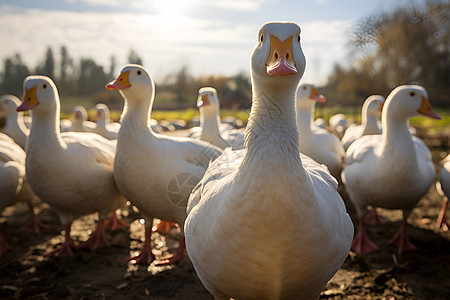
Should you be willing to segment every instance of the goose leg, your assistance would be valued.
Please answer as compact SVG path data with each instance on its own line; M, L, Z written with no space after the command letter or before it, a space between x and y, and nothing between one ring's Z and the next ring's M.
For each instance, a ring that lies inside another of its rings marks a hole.
M363 219L364 218L360 217L358 218L359 226L358 231L352 243L351 249L360 255L364 255L375 251L379 249L378 248L368 237L363 227Z
M132 264L149 265L155 260L155 256L152 252L151 245L151 238L152 232L151 227L146 227L145 230L145 239L144 246L140 254L136 256L126 259L125 262L131 262ZM150 223L149 221L148 223L146 219L146 223L152 224L152 219Z
M436 229L440 229L441 227L444 231L448 231L449 226L446 217L446 212L448 205L448 198L446 197L445 196L442 203L442 207L438 216L438 217L436 225Z
M374 207L369 214L367 214L364 218L364 222L369 225L374 226L383 224L384 222L381 218L377 212L377 211L376 207Z
M399 230L394 237L390 240L389 244L392 245L396 245L398 248L398 254L402 254L404 252L409 251L413 251L417 249L417 247L411 243L406 233L406 226L407 224L405 216L403 219L402 225Z
M152 227L152 232L158 232L164 234L165 234L169 233L171 229L177 225L176 223L164 221L162 220L157 220L160 222L158 223Z
M31 214L31 219L29 223L18 229L20 231L32 231L37 234L41 231L39 230L45 230L47 227L39 218L35 213L34 210L34 206L31 201L28 201L28 206L30 210Z
M103 218L99 218L97 228L90 236L88 240L80 244L77 248L78 249L82 249L87 248L91 250L96 250L103 247L109 246L109 244L106 238L104 228L104 224L105 220Z
M175 254L164 258L154 265L159 266L176 264L180 264L184 262L185 258L185 239L184 235L183 235L180 240L180 244Z
M73 250L77 248L70 236L71 227L71 223L64 225L65 236L65 240L64 242L59 249L49 252L48 252L43 255L47 256L52 255L59 256L63 257L72 256L74 255Z
M105 225L104 228L107 230L114 230L126 228L129 228L130 224L127 223L123 221L118 218L116 212L114 211L111 215L110 219L108 221Z

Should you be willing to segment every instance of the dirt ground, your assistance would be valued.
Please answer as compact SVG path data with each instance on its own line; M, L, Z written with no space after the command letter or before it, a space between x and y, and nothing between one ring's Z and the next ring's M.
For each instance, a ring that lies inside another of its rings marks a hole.
M106 233L111 246L93 252L79 251L73 257L63 258L42 255L47 251L52 250L62 242L61 227L55 214L47 205L40 203L36 209L41 219L49 226L45 231L38 234L16 230L28 218L27 207L21 204L5 209L0 220L0 227L7 242L12 246L13 250L0 257L0 298L41 299L212 299L199 280L189 259L181 265L169 267L136 266L122 262L131 254L141 250L144 239L144 227L141 223L139 214L136 210L129 207L121 211L121 218L130 223L130 228ZM443 201L433 185L410 216L407 230L413 243L418 247L417 251L397 255L394 247L388 246L388 242L401 225L401 211L378 210L385 219L385 224L373 227L367 227L368 234L379 247L379 251L362 257L351 252L343 265L322 293L320 299L450 299L450 233L435 229L435 222ZM179 231L174 227L169 234L163 235L156 233L153 241L157 258L174 252L178 245ZM92 215L77 219L72 226L72 237L77 242L86 240L89 231L95 228L96 216ZM436 164L443 153L448 149L433 149L433 156ZM349 212L355 221L354 207L348 206ZM343 190L343 198L348 204L348 197Z

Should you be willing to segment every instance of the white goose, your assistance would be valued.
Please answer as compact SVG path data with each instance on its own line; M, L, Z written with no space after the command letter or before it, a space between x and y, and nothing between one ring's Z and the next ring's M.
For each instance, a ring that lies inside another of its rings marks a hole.
M18 201L28 201L31 211L32 211L31 201L34 195L28 184L25 174L25 159L26 155L23 149L10 138L4 134L0 132L0 213L8 206L12 205ZM0 231L0 256L6 251L11 250L11 247L4 240Z
M345 156L345 152L340 142L339 138L325 130L314 125L314 118L315 102L324 102L325 98L319 93L314 85L307 84L303 84L298 87L296 100L297 102L297 122L299 130L299 140L300 152L314 159L319 163L326 165L332 175L340 181L340 174L342 170L343 160Z
M178 223L183 231L186 211L187 200L192 189L202 177L210 160L218 157L222 153L220 149L208 143L196 139L173 137L154 133L148 123L154 99L154 84L149 74L141 65L127 65L121 71L120 75L105 87L110 90L118 89L125 100L125 105L121 118L121 123L114 166L114 175L119 188L128 200L139 209L145 220L146 231L144 248L139 256L131 258L132 262L143 264L149 264L155 259L151 247L151 239L153 218L157 218L165 221ZM160 261L158 265L178 263L184 259L185 244L183 235L178 249L174 256Z
M359 219L359 229L351 248L361 255L377 250L377 246L371 242L364 230L362 218L366 211L366 206L381 207L389 209L403 209L403 223L399 231L389 243L397 245L399 253L410 250L414 250L415 246L409 241L405 231L408 217L417 203L428 190L435 178L435 170L431 157L430 151L420 139L413 137L409 131L409 118L419 114L438 119L440 118L432 109L428 101L428 96L426 91L423 87L414 85L406 85L395 88L387 98L382 111L382 123L383 131L381 135L366 135L355 141L348 149L343 174L343 179L351 200L356 208Z
M335 134L341 140L347 130L348 124L345 114L339 113L334 115L329 119L330 128L331 132Z
M361 125L352 124L346 131L344 135L341 140L345 150L356 140L362 136L366 135L381 134L382 130L379 120L382 110L385 99L382 95L372 95L366 99L362 107L362 111L361 115L362 119Z
M201 182L191 194L185 228L187 251L201 281L216 299L317 299L328 281L341 266L348 254L353 234L353 227L342 200L337 191L337 182L326 169L299 152L295 105L295 92L305 67L305 59L300 44L300 28L294 23L267 23L259 31L257 44L251 59L253 94L253 105L246 132L245 149L236 151L227 148L222 155L210 165Z
M57 88L50 78L43 76L28 76L24 82L24 92L23 103L16 110L20 111L31 110L32 124L27 146L26 169L28 181L34 192L57 212L61 221L65 228L65 241L60 249L56 250L54 254L64 256L73 255L74 243L70 236L71 223L74 218L99 211L99 220L97 230L92 233L88 241L82 244L82 247L87 247L94 250L108 244L105 238L103 227L105 218L126 202L123 196L118 192L113 175L113 165L115 144L104 138L94 133L84 133L68 132L61 134L59 125L60 119L60 103Z
M96 113L96 120L95 122L96 126L93 132L97 133L110 140L117 139L120 128L120 124L115 122L111 122L110 117L110 111L107 105L102 103L98 103L95 107Z
M4 114L6 119L5 126L0 130L9 136L23 149L25 149L26 141L29 134L29 130L26 126L23 119L23 112L17 112L16 109L21 103L20 99L13 95L4 95L0 97L0 113Z
M91 121L88 121L88 115L87 111L83 106L79 105L80 106L75 106L73 110L71 122L72 122L72 126L71 131L80 132L94 132L94 131L96 127L95 123Z
M448 231L448 224L446 216L446 212L448 204L448 197L450 197L450 154L442 161L442 165L439 174L439 181L436 182L436 187L439 193L443 198L442 207L437 220L436 227L438 229L442 227L444 231Z
M199 139L208 142L222 149L229 147L231 147L235 150L244 148L244 135L242 131L231 128L226 129L222 128L222 134L219 128L221 126L219 110L220 110L220 105L216 89L209 87L204 87L199 90L199 93L197 103L200 113L200 125L201 131Z

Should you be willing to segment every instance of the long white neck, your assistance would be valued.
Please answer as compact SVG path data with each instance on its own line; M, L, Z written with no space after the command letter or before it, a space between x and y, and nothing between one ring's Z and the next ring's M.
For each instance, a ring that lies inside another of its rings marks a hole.
M300 134L304 135L305 134L312 134L312 127L314 122L315 106L316 105L311 105L313 106L304 107L298 106L297 109L297 120L298 128L300 132Z
M367 113L362 115L362 125L364 129L363 130L363 135L374 134L378 134L378 129L377 118Z
M29 132L29 130L26 126L23 119L23 113L21 113L15 112L7 117L6 120L5 128L4 129L5 131L9 130L13 130L13 131L18 133L23 136L28 136Z
M151 110L153 102L153 93L150 91L148 91L143 95L146 99L141 98L136 96L131 93L127 95L121 91L122 95L125 99L125 103L121 117L121 127L120 132L124 132L126 130L127 132L140 131L149 131L153 135L154 133L149 124L151 114Z
M216 111L211 111L215 108L214 107L211 107L207 108L201 108L200 111L200 125L202 129L200 140L215 140L216 138L221 136L220 133L219 127L220 125L218 119L218 113L216 108Z
M253 171L270 172L276 176L276 170L282 170L287 174L302 172L305 173L300 157L299 151L298 130L296 121L295 100L296 87L285 87L277 89L267 89L266 86L256 81L253 84L253 102L248 124L245 133L245 145L247 152L241 167L244 169L249 166Z

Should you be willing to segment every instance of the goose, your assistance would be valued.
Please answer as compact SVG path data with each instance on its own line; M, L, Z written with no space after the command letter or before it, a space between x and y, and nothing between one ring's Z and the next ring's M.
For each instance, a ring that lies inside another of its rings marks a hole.
M110 140L117 139L118 133L120 128L120 124L115 122L110 122L110 111L107 105L102 103L98 103L95 107L96 113L96 120L95 122L96 126L93 132L97 133Z
M349 253L353 232L353 226L342 199L337 192L337 182L329 173L327 169L299 152L298 130L296 122L295 97L296 89L305 67L305 60L300 44L300 27L294 23L271 22L263 25L258 34L258 41L251 57L251 70L253 93L253 103L245 136L245 149L233 151L229 148L209 166L202 180L196 187L189 198L188 211L185 227L187 252L203 285L217 299L318 299L327 282L340 267Z
M327 128L327 124L325 120L326 119L320 118L318 118L314 120L314 125L317 127L325 129Z
M34 196L34 195L29 186L25 174L25 159L26 155L23 149L10 138L6 134L0 133L0 214L3 210L3 209L14 204L18 201L27 201L34 217L34 221L38 220L36 216L34 215L31 202ZM5 252L12 249L3 238L0 231L0 256ZM43 224L38 221L35 225L37 229Z
M319 93L316 87L310 84L303 84L298 87L296 96L297 106L297 120L299 131L299 138L300 152L310 157L320 163L326 165L332 175L339 181L342 168L343 160L345 156L345 152L338 138L324 129L315 126L313 121L315 106L316 102L325 102L325 97Z
M164 221L177 223L183 232L186 210L187 200L192 189L202 177L210 160L219 157L221 149L203 141L189 138L174 137L155 133L149 126L148 122L153 104L155 87L150 75L146 69L139 65L130 64L123 67L118 77L106 85L107 90L118 90L124 99L125 104L121 117L114 167L114 176L120 190L129 201L138 208L145 221L145 241L143 251L137 256L129 259L130 263L145 264L151 264L155 259L151 246L151 240L153 217ZM185 244L183 234L177 252L172 256L158 261L156 265L164 265L181 263L184 259Z
M25 149L27 136L29 135L29 130L26 126L23 119L23 112L17 112L16 109L21 103L20 99L13 95L4 95L0 97L0 113L4 114L6 118L5 126L0 130L9 136L23 149Z
M329 121L330 127L331 132L335 134L339 139L342 139L347 129L348 125L348 123L345 115L341 113L339 113L330 117Z
M71 132L61 133L59 125L60 119L60 102L57 88L51 79L45 76L30 75L24 81L24 91L23 102L16 110L21 111L31 110L32 122L27 148L26 165L26 172L29 183L34 192L56 211L65 230L65 240L60 249L48 253L61 256L71 256L76 247L70 236L70 230L73 219L84 215L99 212L99 219L97 228L86 242L82 243L79 247L93 250L108 245L104 232L104 220L111 215L115 215L115 210L125 204L125 198L119 193L113 177L113 168L115 144L108 140L94 133L87 133Z
M71 131L80 132L94 132L96 125L94 122L86 120L88 119L88 114L86 110L83 106L79 105L74 107L71 120L72 122L72 127Z
M436 227L437 229L442 228L446 231L448 231L448 223L446 217L446 212L448 204L448 198L450 195L450 154L441 162L441 168L439 174L439 181L436 182L436 188L441 196L443 197L442 207L437 220Z
M385 99L382 95L370 95L365 101L362 107L362 124L360 125L352 124L346 131L344 135L341 140L345 150L357 139L365 135L381 134L382 131L381 124L379 124L379 119L381 115L382 110Z
M419 200L425 195L435 178L435 170L430 151L423 141L409 133L409 118L419 114L440 120L439 115L433 111L429 103L427 91L422 87L415 85L402 85L394 89L389 95L384 104L382 112L382 123L383 131L381 135L367 135L360 138L350 145L347 151L344 170L342 176L351 201L354 205L357 211L359 227L351 248L358 254L363 255L377 250L378 248L368 237L364 230L363 223L363 217L366 211L366 206L379 207L390 209L403 209L403 222L401 228L389 243L398 246L398 254L416 249L407 236L406 232L407 218Z
M208 142L222 149L229 147L231 147L236 150L244 148L244 135L242 131L231 128L233 129L222 130L222 135L219 129L220 123L219 111L220 105L216 89L212 87L204 87L199 90L197 103L200 113L201 126L200 140Z

